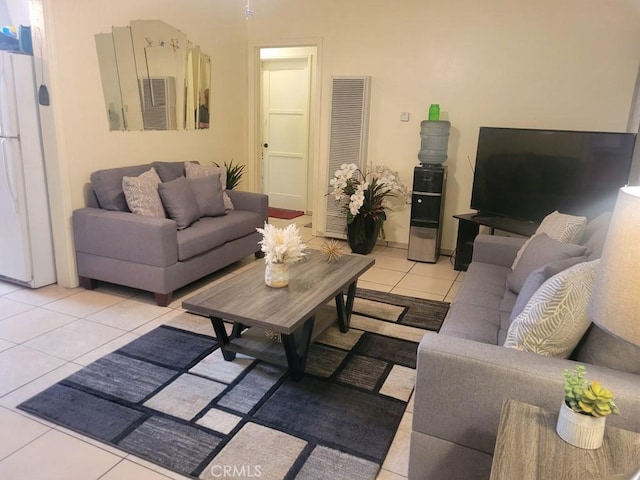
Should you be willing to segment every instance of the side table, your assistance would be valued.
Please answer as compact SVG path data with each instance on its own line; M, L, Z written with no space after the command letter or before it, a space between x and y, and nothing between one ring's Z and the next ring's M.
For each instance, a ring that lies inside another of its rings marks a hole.
M580 449L565 442L556 434L555 429L558 413L535 406L508 399L503 406L493 460L490 480L576 480L600 480L609 475L625 473L640 468L640 434L618 428L607 426L603 446L595 450Z

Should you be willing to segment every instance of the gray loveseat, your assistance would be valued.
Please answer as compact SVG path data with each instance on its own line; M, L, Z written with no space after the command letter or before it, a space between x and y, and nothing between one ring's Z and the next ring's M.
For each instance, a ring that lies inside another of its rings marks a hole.
M154 292L158 306L169 305L175 290L252 254L262 256L259 244L261 237L256 228L263 227L268 218L268 199L267 195L232 190L227 192L235 208L220 216L204 217L180 231L172 218L161 218L134 214L129 210L122 187L122 176L135 177L154 167L164 183L184 175L184 162L155 162L151 164L101 170L91 174L91 184L87 186L87 207L75 210L72 215L78 275L84 288L93 289L97 280Z
M513 399L558 411L563 398L562 371L579 363L586 366L588 380L598 380L614 391L621 415L607 417L608 424L640 432L640 349L615 339L592 324L569 359L547 357L501 346L504 341L517 296L507 288L507 278L512 263L524 239L510 237L479 235L475 241L472 261L440 332L425 334L419 346L415 398L410 451L409 478L433 480L468 480L489 478L502 405L506 399ZM587 259L600 258L609 218L604 215L590 223L582 241L586 248Z

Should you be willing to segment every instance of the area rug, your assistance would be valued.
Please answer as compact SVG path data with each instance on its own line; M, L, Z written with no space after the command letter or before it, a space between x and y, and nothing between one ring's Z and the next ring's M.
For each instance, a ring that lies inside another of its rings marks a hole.
M383 463L414 387L417 343L426 329L438 330L449 304L359 290L349 332L343 334L333 326L324 332L311 347L304 378L298 382L291 381L285 368L240 355L232 362L224 361L215 341L208 319L187 313L178 316L174 323L159 327L116 351L105 356L21 404L19 408L189 477L202 479L255 477L279 479L374 479ZM429 319L419 329L411 319L413 309L420 309Z
M304 211L284 209L272 207L268 207L268 216L273 218L284 219L288 220L299 217L304 215Z

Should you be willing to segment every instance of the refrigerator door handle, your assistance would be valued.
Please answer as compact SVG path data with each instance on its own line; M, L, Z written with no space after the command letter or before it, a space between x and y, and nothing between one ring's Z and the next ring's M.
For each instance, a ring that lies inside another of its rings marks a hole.
M9 170L9 156L5 148L10 139L4 139L0 140L0 147L1 147L4 171L6 182L13 201L14 207L15 212L19 213L18 206L17 195L13 184Z

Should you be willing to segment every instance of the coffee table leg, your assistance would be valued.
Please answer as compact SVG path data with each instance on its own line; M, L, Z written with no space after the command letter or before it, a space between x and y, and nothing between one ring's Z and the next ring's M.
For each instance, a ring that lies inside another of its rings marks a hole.
M300 340L300 345L297 345L293 334L282 334L281 337L285 352L290 373L294 381L298 381L303 377L305 369L315 317L311 316L304 324L302 328L302 334Z
M338 324L341 332L344 333L348 332L350 326L350 322L355 296L357 281L354 281L349 285L347 295L346 304L345 306L344 295L341 291L335 298L338 317Z
M235 359L237 353L227 350L226 346L231 342L230 341L225 329L223 319L211 316L210 318L219 344L224 358L227 361L231 361ZM235 324L234 326L234 333L235 331Z

